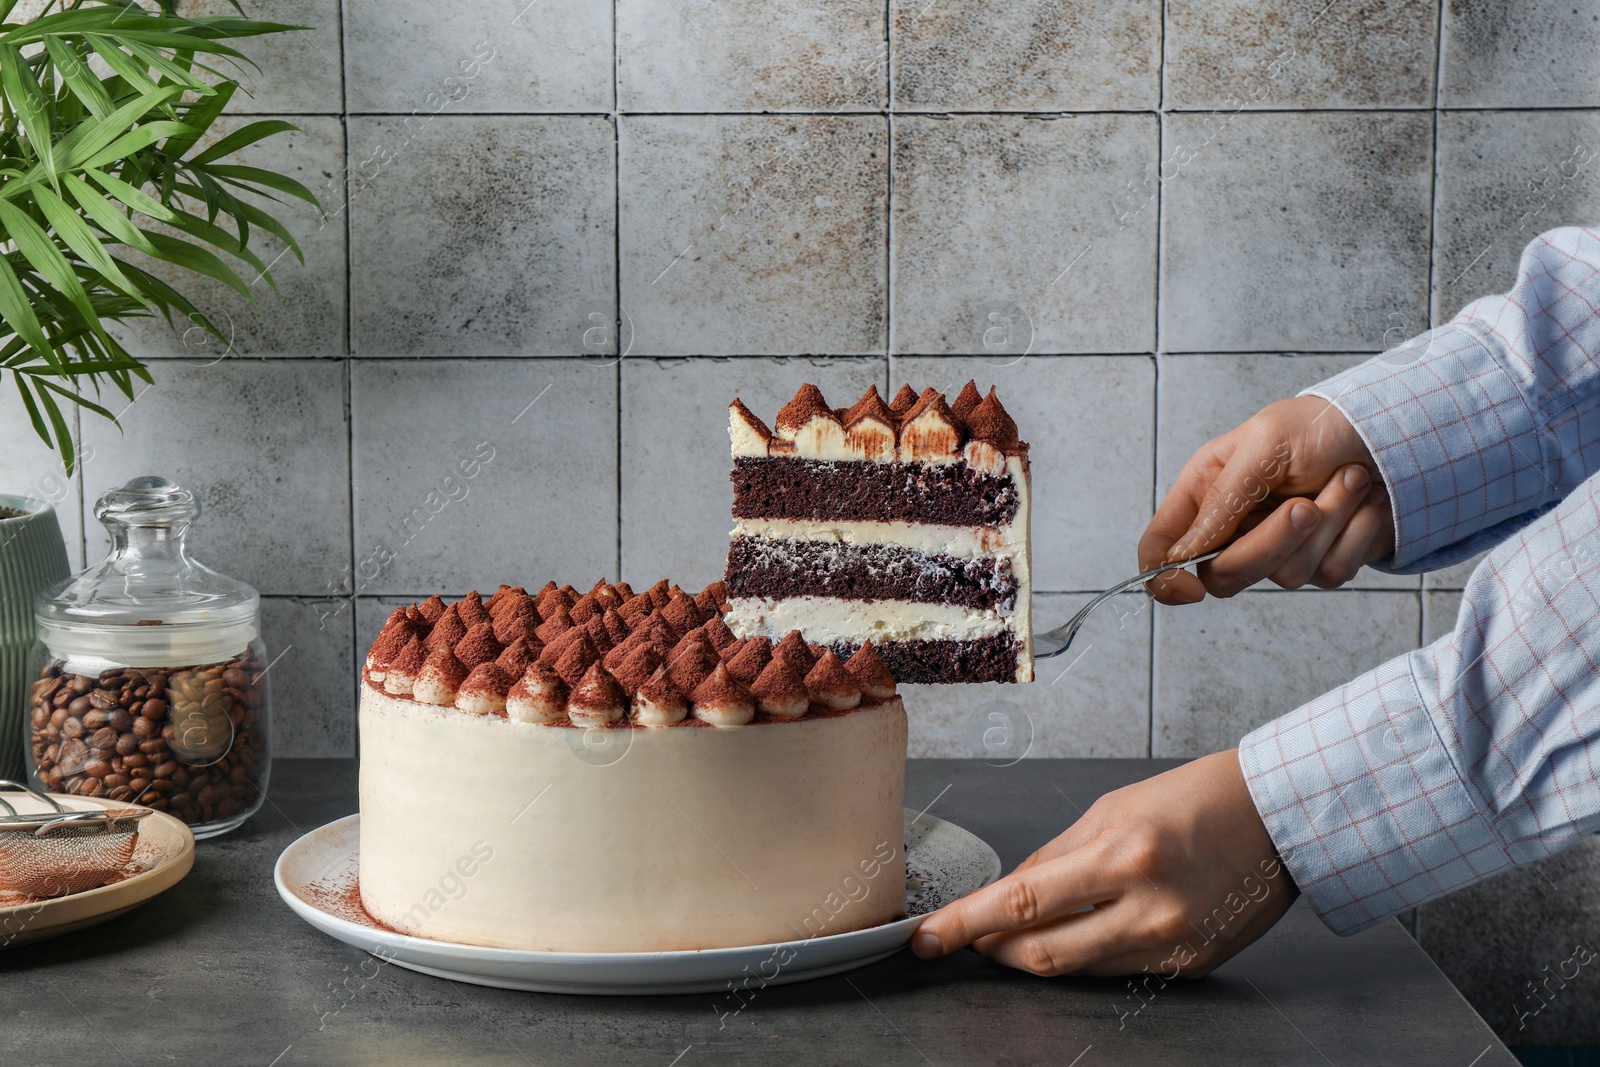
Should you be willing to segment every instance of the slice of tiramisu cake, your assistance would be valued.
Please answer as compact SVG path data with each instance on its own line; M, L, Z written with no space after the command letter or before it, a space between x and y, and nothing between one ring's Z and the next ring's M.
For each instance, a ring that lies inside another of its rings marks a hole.
M931 387L918 395L905 385L889 404L872 387L849 409L832 409L816 386L807 383L779 413L772 429L736 398L730 406L735 520L725 577L729 603L726 622L737 636L778 638L792 630L847 657L868 640L897 679L907 682L1031 681L1033 674L1030 609L1028 449L992 387L986 397L969 381L953 402Z

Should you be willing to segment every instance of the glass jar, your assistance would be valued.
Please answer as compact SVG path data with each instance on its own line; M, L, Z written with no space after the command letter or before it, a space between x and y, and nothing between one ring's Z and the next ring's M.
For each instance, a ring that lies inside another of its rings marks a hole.
M35 604L37 639L26 746L32 783L53 792L123 801L165 811L189 824L197 838L215 836L240 826L264 802L270 768L268 664L260 634L260 598L252 587L211 570L188 556L184 537L201 510L194 494L162 478L146 475L107 493L96 502L95 515L109 531L112 548L103 562L42 591Z

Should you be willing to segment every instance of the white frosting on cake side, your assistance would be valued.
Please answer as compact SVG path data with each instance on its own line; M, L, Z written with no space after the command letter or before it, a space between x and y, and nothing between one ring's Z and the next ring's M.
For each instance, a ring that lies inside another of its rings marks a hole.
M658 729L615 727L591 732L419 704L362 684L360 711L360 882L364 905L379 921L416 937L497 947L572 952L662 951L771 943L864 928L898 917L904 909L902 810L907 721L900 698L841 714L723 728L684 724Z

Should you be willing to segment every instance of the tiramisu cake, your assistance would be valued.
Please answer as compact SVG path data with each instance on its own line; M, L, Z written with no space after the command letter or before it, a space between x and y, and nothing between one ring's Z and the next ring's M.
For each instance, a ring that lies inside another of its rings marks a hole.
M365 661L360 701L360 891L372 916L403 933L441 941L532 950L611 952L700 949L798 940L876 925L903 915L905 875L901 821L907 719L891 673L867 643L846 657L795 632L737 638L725 624L721 582L693 597L663 581L643 592L601 582L585 593L551 583L534 596L515 586L447 605L438 597L393 611Z
M1033 672L1030 611L1028 447L992 388L985 396L969 381L952 403L931 387L918 395L905 385L889 404L872 387L851 408L831 408L815 385L804 385L769 427L736 398L730 406L735 520L725 577L730 602L726 623L739 638L778 637L793 630L846 658L869 641L892 673L903 682L1031 681Z

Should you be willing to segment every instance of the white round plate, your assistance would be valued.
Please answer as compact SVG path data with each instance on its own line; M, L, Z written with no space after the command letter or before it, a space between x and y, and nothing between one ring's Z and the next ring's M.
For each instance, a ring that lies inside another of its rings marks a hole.
M318 930L402 967L467 983L538 992L625 995L720 992L753 976L764 986L789 983L838 973L883 959L906 945L922 916L998 878L1001 862L982 839L942 819L906 810L904 822L908 865L907 918L864 930L767 945L687 951L620 953L575 953L524 951L443 942L407 936L380 925L360 906L358 883L359 814L344 817L300 837L281 854L273 875L278 892L294 912Z

